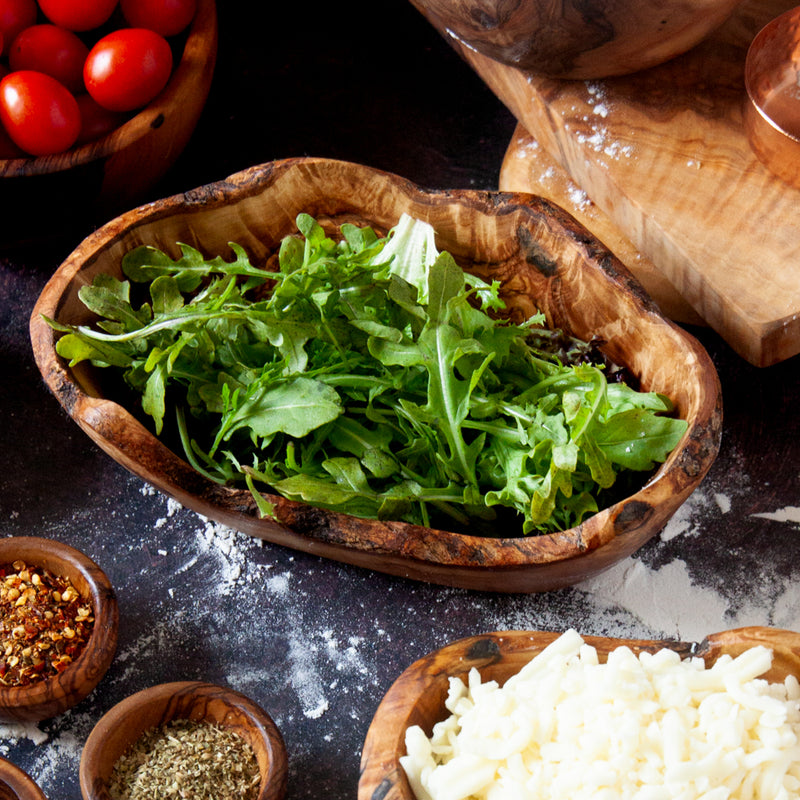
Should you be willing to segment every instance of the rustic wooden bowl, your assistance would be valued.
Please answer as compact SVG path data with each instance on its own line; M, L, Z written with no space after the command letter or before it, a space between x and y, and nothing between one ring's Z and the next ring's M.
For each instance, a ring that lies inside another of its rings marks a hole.
M416 800L398 759L405 754L405 730L417 724L430 736L434 724L449 716L444 704L447 695L450 676L466 679L471 668L479 669L483 682L494 679L501 685L561 634L537 631L508 631L488 633L459 640L425 656L408 667L393 684L382 700L369 727L362 752L358 800ZM790 673L800 678L800 634L791 631L759 627L746 627L713 634L700 643L688 643L671 640L633 640L588 636L583 637L585 642L597 649L601 661L615 648L626 645L635 652L653 652L666 648L678 652L681 657L700 656L710 665L724 653L734 657L749 648L762 644L775 652L772 667L764 677L771 682L781 681Z
M77 221L85 222L89 214L106 212L104 218L140 202L145 194L165 173L184 149L198 121L210 88L217 54L217 22L215 0L198 0L197 11L188 31L180 60L176 60L170 81L158 97L114 131L98 140L77 146L63 153L47 156L0 159L0 206L4 214L0 244L11 245L62 230Z
M8 760L0 757L0 800L47 800L44 793L27 773Z
M87 697L100 681L109 667L116 651L118 628L118 608L115 593L107 577L97 564L81 552L61 542L38 537L7 537L0 540L0 564L7 564L19 559L31 566L46 568L54 574L67 577L82 596L91 600L95 619L92 633L81 654L62 674L25 686L0 686L0 721L4 722L45 720L62 713Z
M154 686L131 695L110 709L93 728L84 746L79 767L80 786L83 800L111 800L107 785L117 760L148 730L178 719L202 720L234 730L251 745L256 755L262 776L257 800L282 800L286 790L288 759L283 738L270 716L246 696L228 688L198 681L178 681Z
M397 176L346 162L301 157L254 167L213 184L136 209L114 220L84 241L62 264L42 292L31 317L31 336L36 360L47 385L76 422L114 459L181 503L214 520L278 544L397 575L444 584L497 591L541 591L573 584L605 569L636 550L659 530L701 481L716 456L720 442L721 404L718 376L705 350L691 337L666 319L618 260L563 210L535 196L472 191L426 191ZM295 231L296 214L306 210L324 224L337 225L348 220L387 231L405 211L434 225L442 248L486 278L501 280L505 299L515 314L527 317L539 306L551 325L586 339L599 335L610 358L628 367L645 388L670 395L689 428L670 458L639 491L565 532L519 539L518 531L498 531L498 539L430 529L403 523L365 520L270 496L278 521L260 518L249 491L220 486L202 477L102 390L100 370L67 367L55 352L55 334L42 315L69 323L88 323L92 319L78 299L78 290L100 272L120 276L121 255L138 244L149 243L175 254L175 241L185 242L209 254L229 256L228 242L239 242L259 264L287 234Z
M662 63L690 49L726 20L743 0L713 0L701 3L688 3L678 0L653 3L648 0L626 0L619 2L600 0L556 3L538 0L412 0L412 4L444 35L504 64L555 78L593 79L630 73Z

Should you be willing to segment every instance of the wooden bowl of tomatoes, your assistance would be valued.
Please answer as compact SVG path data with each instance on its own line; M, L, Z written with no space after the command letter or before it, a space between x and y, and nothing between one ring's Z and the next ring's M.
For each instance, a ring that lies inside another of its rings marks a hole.
M105 217L138 203L172 165L189 140L207 99L217 55L217 21L215 0L89 0L77 4L68 0L0 0L0 205L4 210L4 223L0 232L0 245L10 245L88 221L95 212Z

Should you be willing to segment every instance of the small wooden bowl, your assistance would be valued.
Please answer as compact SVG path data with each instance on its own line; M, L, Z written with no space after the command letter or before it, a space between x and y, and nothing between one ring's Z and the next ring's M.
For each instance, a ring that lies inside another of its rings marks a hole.
M744 77L746 92L744 112L744 127L753 152L770 171L795 188L800 187L800 5L776 17L757 34L750 45L746 56Z
M108 783L117 760L148 730L178 719L204 721L231 729L243 737L253 747L261 772L262 778L257 800L282 800L286 790L288 759L282 736L270 716L246 696L224 687L198 681L178 681L154 686L131 695L113 707L99 720L87 739L82 753L79 770L81 792L84 800L109 800Z
M27 773L8 760L0 757L0 800L47 800L44 793Z
M86 222L90 214L101 212L107 217L141 201L144 195L165 173L184 149L197 123L208 96L216 60L218 35L215 0L198 0L197 11L186 36L182 54L166 87L154 100L118 128L102 138L51 156L0 159L0 203L4 216L0 245L10 245L64 230L76 222Z
M533 195L469 191L426 191L400 177L353 163L314 158L297 158L257 166L210 185L133 210L111 222L84 241L59 268L43 290L30 318L33 350L45 382L75 421L114 459L185 506L219 522L276 543L388 573L455 586L498 591L541 591L574 584L618 562L657 533L703 478L718 453L721 429L720 382L709 356L695 339L666 319L618 259L562 209ZM586 340L598 336L611 359L629 368L644 388L668 394L689 428L667 461L639 491L565 532L521 538L521 531L499 530L497 538L429 529L400 522L378 522L330 512L269 495L277 520L262 519L248 490L212 484L167 447L102 389L102 371L84 366L70 370L55 350L56 335L41 315L67 323L90 324L93 318L78 299L78 290L101 272L121 277L121 257L134 246L147 243L179 256L174 243L184 242L210 255L229 256L228 242L238 242L258 265L275 251L284 235L296 232L296 214L306 211L332 230L347 221L385 231L395 225L403 211L433 224L441 248L488 280L498 280L512 314L525 319L539 307L551 326Z
M405 753L405 733L408 727L418 725L430 736L434 724L449 716L444 704L447 696L450 676L465 680L471 668L479 669L483 682L494 680L501 685L561 634L537 631L508 631L489 633L459 640L419 659L401 674L383 698L369 727L362 752L361 773L358 790L358 800L416 800L399 760ZM710 665L724 653L734 657L749 648L762 645L774 651L773 666L764 677L771 682L783 681L790 673L800 678L800 634L791 631L761 627L746 627L713 634L699 644L662 640L633 640L586 636L583 641L596 648L602 662L610 651L625 645L635 652L654 652L664 648L676 651L683 658L694 656L701 657Z
M39 721L56 716L80 702L95 688L108 669L116 651L118 628L118 608L115 593L107 577L97 564L75 548L57 541L36 537L9 537L0 539L0 564L8 564L20 559L30 566L38 566L69 579L81 596L91 601L95 619L91 635L82 652L66 670L58 675L26 686L0 686L0 722L26 721Z

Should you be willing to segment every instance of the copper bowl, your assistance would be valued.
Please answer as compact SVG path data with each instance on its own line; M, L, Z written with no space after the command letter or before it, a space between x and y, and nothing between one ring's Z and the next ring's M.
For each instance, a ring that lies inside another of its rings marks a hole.
M118 608L115 593L107 577L97 564L75 548L57 541L38 537L7 537L0 540L0 564L9 564L19 559L28 565L41 567L56 575L68 578L81 596L91 602L95 620L91 634L80 655L61 674L24 686L0 685L0 722L39 721L56 716L77 704L91 693L108 670L116 650L118 629Z
M672 0L657 3L646 0L596 0L553 3L543 0L410 0L438 30L454 40L506 65L557 78L586 79L626 74L657 65L690 49L725 21L743 0L706 0L699 2Z
M13 245L66 229L77 222L86 223L89 214L109 211L116 213L142 200L143 196L169 169L185 147L197 123L208 96L216 60L218 36L215 0L198 0L196 13L188 31L175 38L185 39L181 56L177 57L169 82L157 97L114 131L99 139L54 155L0 159L0 202L4 215L0 245Z
M110 800L108 784L117 761L146 731L176 720L202 721L228 728L239 734L253 748L261 774L261 781L256 800L282 800L286 790L288 759L282 736L269 715L245 695L228 688L198 681L178 681L154 686L131 695L110 709L93 728L84 746L79 769L81 791L84 800Z
M800 188L800 6L777 16L759 32L750 44L745 61L745 86L747 95L744 112L744 125L748 140L756 156L773 173L794 187Z
M407 668L392 685L380 703L367 733L362 753L358 800L416 800L399 758L405 754L405 730L417 724L430 736L434 724L449 716L444 704L448 692L450 676L466 681L472 667L478 670L484 683L494 679L500 686L558 637L559 633L539 631L503 631L469 637L452 643L421 658ZM626 646L636 653L671 649L682 657L700 657L709 665L725 654L735 657L747 649L760 645L773 650L772 668L763 676L767 681L782 682L789 674L800 678L800 634L792 631L762 627L746 627L709 635L702 643L681 642L673 640L632 640L583 635L584 642L596 649L601 662L616 648Z
M352 163L318 158L297 158L256 166L219 182L133 210L111 222L83 242L59 268L44 289L31 315L33 353L46 383L71 416L95 442L121 464L184 505L212 519L268 541L364 567L419 580L492 591L541 591L574 584L603 570L632 553L657 533L701 481L717 455L721 432L721 401L718 375L707 353L694 338L667 320L622 265L599 241L560 208L532 195L469 191L427 191L400 177ZM262 518L249 491L212 483L171 450L102 387L102 371L80 364L72 370L55 352L56 335L43 316L69 323L91 323L92 315L80 302L77 291L101 272L121 277L121 256L137 244L148 243L175 254L175 242L187 243L208 254L227 257L229 241L242 245L254 263L263 263L286 235L296 231L296 215L309 212L332 231L345 221L388 231L404 212L433 224L441 248L488 280L498 280L511 313L524 320L539 307L550 325L587 340L597 335L610 359L629 368L642 387L669 395L689 427L664 465L638 491L564 532L522 538L521 531L502 529L493 537L430 529L401 522L362 519L269 495L276 518Z

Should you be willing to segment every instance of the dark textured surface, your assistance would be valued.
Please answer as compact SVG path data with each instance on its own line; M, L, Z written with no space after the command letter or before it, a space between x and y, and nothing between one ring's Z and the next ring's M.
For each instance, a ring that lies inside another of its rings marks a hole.
M53 268L103 219L87 219L83 228L0 256L0 355L4 372L0 387L0 446L5 460L0 473L0 518L4 535L37 534L68 541L95 559L114 582L120 605L119 649L108 675L88 699L63 716L34 728L0 728L0 753L30 772L52 800L80 800L77 776L82 743L103 712L134 691L165 680L202 680L228 684L261 704L281 728L289 754L288 799L355 798L361 745L376 706L395 677L417 657L456 638L504 628L562 629L571 626L592 635L695 638L742 623L800 628L800 447L797 405L800 400L800 368L796 358L764 371L748 366L714 335L697 330L720 371L725 405L723 448L708 478L663 533L621 566L581 586L537 596L484 594L413 583L266 545L212 525L154 492L98 450L45 390L31 354L27 331L29 311ZM349 159L396 172L425 187L494 189L515 120L409 3L393 0L376 16L373 4L358 2L320 11L273 9L254 20L254 4L221 3L219 63L207 109L187 150L152 198L189 189L257 163L299 154Z

